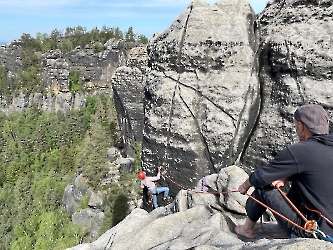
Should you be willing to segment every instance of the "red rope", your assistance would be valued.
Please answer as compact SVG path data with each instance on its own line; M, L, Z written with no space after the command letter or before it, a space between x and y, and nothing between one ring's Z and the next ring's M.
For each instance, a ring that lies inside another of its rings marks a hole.
M266 208L272 212L296 227L302 230L308 230L304 227L302 227L289 219L283 215L271 208L265 204L258 200L252 196L246 193L247 196ZM234 192L240 192L237 190L230 190L223 192L206 192L191 190L187 188L186 188L172 180L171 178L164 174L162 174L162 175L175 184L183 189L193 192L197 193L206 194L224 194ZM296 212L300 213L298 209L292 204L292 205L296 211ZM302 218L305 219L306 222L309 222L308 221L302 214ZM288 202L291 202L288 198L284 195ZM281 193L283 193L278 187L277 188Z

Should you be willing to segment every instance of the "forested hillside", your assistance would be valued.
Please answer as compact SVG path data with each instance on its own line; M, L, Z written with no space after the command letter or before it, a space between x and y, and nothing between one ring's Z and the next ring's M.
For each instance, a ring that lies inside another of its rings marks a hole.
M72 181L79 166L93 187L98 190L102 189L99 182L103 175L108 171L106 151L108 147L113 146L118 142L119 136L116 120L116 116L112 100L108 97L102 95L98 97L87 97L87 107L77 110L73 110L67 113L45 113L35 108L26 109L23 113L12 113L7 116L1 113L0 124L0 174L0 249L63 249L89 240L89 235L85 229L73 224L68 214L62 207L62 197L66 186ZM128 174L121 177L121 181L112 187L107 187L110 191L108 205L105 212L106 216L104 231L120 221L126 214L118 212L126 209L127 203L119 202L119 198L127 201L128 193L132 186L120 184L134 177ZM84 208L87 204L82 203L77 209ZM118 211L114 205L117 199L119 207Z
M0 249L63 249L91 240L89 230L72 223L70 216L63 207L62 200L66 186L72 183L78 171L82 172L91 188L95 191L105 190L107 199L104 211L105 218L99 233L101 234L122 220L126 215L128 208L128 201L133 198L133 190L140 191L135 174L122 174L117 182L102 186L100 181L110 170L110 161L107 157L107 149L118 145L121 136L117 120L117 116L110 91L106 94L91 95L92 91L87 90L77 72L70 69L69 76L70 92L74 94L79 91L86 95L84 107L66 112L45 112L33 105L21 112L0 113ZM22 93L39 93L46 94L48 90L44 86L42 76L43 69L42 54L48 51L59 49L64 55L77 47L92 46L95 54L103 50L103 46L110 38L122 40L126 43L147 43L148 39L141 35L136 35L130 27L127 32L123 32L116 28L109 28L105 26L100 30L96 29L88 31L83 27L79 26L74 28L68 27L65 31L53 30L50 35L38 33L35 38L28 34L23 34L17 43L20 53L17 58L19 69L9 73L8 65L0 63L0 97L3 103L10 103L15 95ZM88 197L82 200L75 210L77 211L88 207Z
M33 37L29 34L23 34L17 41L21 50L20 54L17 60L21 65L18 72L10 72L15 74L9 80L7 74L9 70L7 65L2 64L0 59L0 96L10 102L12 96L21 92L37 92L45 94L46 90L42 83L42 75L43 69L42 58L42 54L48 51L59 49L63 55L77 48L83 48L88 45L93 48L94 54L104 50L104 44L110 39L120 40L127 44L146 44L149 40L143 35L139 35L135 34L131 26L126 32L121 31L118 27L114 28L103 26L101 30L96 28L90 31L80 25L76 27L67 27L64 32L55 28L50 34L42 33L37 33L36 37ZM79 90L84 91L83 83L78 77L78 71L70 70L70 91L73 93Z

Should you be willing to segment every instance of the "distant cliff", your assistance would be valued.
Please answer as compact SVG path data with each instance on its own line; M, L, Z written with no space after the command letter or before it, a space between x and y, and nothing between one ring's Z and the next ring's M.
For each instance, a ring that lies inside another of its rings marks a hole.
M24 91L14 94L10 102L3 96L0 105L0 111L7 113L15 110L19 111L33 104L46 111L66 111L77 108L85 104L85 95L89 93L104 91L111 88L110 83L111 77L114 73L117 67L126 65L126 61L129 57L130 51L136 45L132 44L125 44L121 41L112 39L103 45L103 51L95 53L92 47L88 45L83 48L78 47L74 50L64 55L59 49L45 52L47 53L36 55L41 58L43 70L42 75L42 84L46 90L41 93L25 93ZM7 76L8 81L15 76L21 68L21 43L18 41L0 47L0 63L4 65L9 70ZM80 81L84 82L85 90L75 93L70 92L70 71L79 72Z
M133 147L136 141L142 141L143 103L143 81L147 66L147 53L144 45L117 39L110 39L103 45L99 45L102 49L97 52L94 48L93 43L82 48L78 47L64 55L59 49L48 51L42 54L38 52L34 54L41 60L43 70L41 74L43 88L41 92L17 91L9 96L0 95L0 111L7 113L15 111L20 111L33 105L45 111L62 111L64 112L84 106L87 95L97 95L101 93L105 93L115 98L115 105L118 111L119 117L118 122L123 131L125 154L134 155ZM15 41L0 47L0 66L4 65L8 71L7 76L7 83L10 87L11 81L18 73L22 71L22 45L20 41ZM84 88L73 91L70 73L77 75L77 79ZM139 85L141 90L137 91Z

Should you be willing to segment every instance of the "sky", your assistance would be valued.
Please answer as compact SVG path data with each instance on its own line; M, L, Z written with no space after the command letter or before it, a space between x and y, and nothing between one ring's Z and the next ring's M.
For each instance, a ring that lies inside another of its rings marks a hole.
M55 28L63 31L68 27L76 27L79 25L86 28L89 31L96 27L101 29L104 25L111 28L117 27L122 31L127 31L129 27L133 27L134 33L138 35L145 35L148 39L152 38L154 33L162 32L169 27L172 23L188 6L193 1L189 0L0 0L0 45L20 38L23 33L29 34L34 38L37 32L50 34ZM264 8L268 0L246 0L249 2L256 13L260 13ZM212 4L218 0L200 0Z

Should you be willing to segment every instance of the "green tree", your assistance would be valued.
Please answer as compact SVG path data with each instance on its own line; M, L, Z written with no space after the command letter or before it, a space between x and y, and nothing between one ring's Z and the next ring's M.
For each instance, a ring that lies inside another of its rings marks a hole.
M72 181L78 165L82 164L88 175L92 176L90 183L100 190L100 179L108 170L108 162L106 151L112 140L112 130L108 124L115 120L116 115L113 102L108 96L87 97L87 107L79 110L73 110L66 113L58 112L45 113L35 107L29 108L22 112L13 112L8 115L0 113L0 174L0 225L0 249L64 249L84 242L87 236L86 230L72 223L67 213L62 208L61 202L65 187ZM130 191L135 183L132 176L120 178L121 187L114 183L110 194L109 213L112 218L116 199L121 192L130 198ZM112 225L112 220L110 220L108 226ZM116 215L119 219L122 215Z
M134 42L136 41L135 37L136 39L135 33L134 35L133 29L131 26L125 34L125 40L128 42Z
M113 226L117 225L120 222L126 217L129 206L128 202L129 202L128 196L122 193L118 194L115 200L113 208L112 225Z
M137 43L142 44L148 44L148 38L141 34L142 35L138 35L137 39Z
M78 91L83 91L84 89L83 83L80 77L80 71L78 70L70 69L69 73L69 77L70 81L69 82L70 86L70 90L72 93L76 93Z
M15 79L15 81L13 85L12 86L14 91L17 90L21 89L26 90L29 92L35 91L36 92L41 92L43 91L42 80L41 74L39 69L33 66L31 66L22 71L20 71Z
M9 94L9 88L7 78L8 69L7 68L5 65L0 65L0 95L3 97Z
M107 174L108 170L107 156L105 150L110 147L110 143L106 132L104 128L95 120L83 141L82 147L78 153L77 165L82 167L84 170L84 174L88 179L89 184L96 189L100 185L100 181L103 176Z

